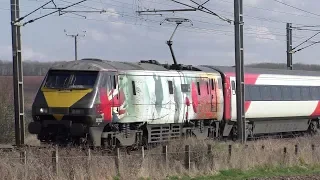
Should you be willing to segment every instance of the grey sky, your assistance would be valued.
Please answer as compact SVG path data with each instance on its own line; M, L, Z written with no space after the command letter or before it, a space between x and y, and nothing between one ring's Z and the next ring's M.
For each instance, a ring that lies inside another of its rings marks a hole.
M49 61L64 60L70 60L74 58L74 44L72 38L65 36L64 29L71 33L86 31L86 37L80 37L78 47L78 58L91 57L113 60L130 61L137 61L143 59L155 59L162 62L173 62L168 47L165 43L174 29L174 24L159 24L166 17L179 17L188 18L193 21L193 26L187 24L177 30L173 40L173 45L178 63L193 64L234 65L234 26L222 21L216 17L199 12L177 13L166 13L162 16L137 16L135 11L142 8L157 9L185 8L168 0L89 0L69 10L87 10L104 9L108 12L101 14L97 13L85 14L86 18L71 14L66 14L62 16L53 15L22 27L23 56L25 60ZM274 62L286 62L286 22L292 22L295 26L319 24L320 16L309 14L283 5L272 0L244 0L244 7L245 37L244 41L245 57L245 63ZM0 59L11 61L11 42L10 7L9 0L0 0L0 20L1 24L0 35ZM320 60L320 45L315 45L293 55L294 62L318 64ZM233 19L233 0L210 0L205 6L220 15ZM316 0L303 1L299 0L283 0L281 1L317 14L320 1ZM49 0L20 0L21 6L21 15L25 15ZM316 32L293 30L295 46ZM57 5L61 7L78 1L74 0L53 0ZM42 10L25 19L28 20L40 16L52 10ZM191 4L190 0L179 0ZM311 40L320 40L320 36ZM197 2L205 2L205 0L197 0ZM53 7L52 3L46 7Z

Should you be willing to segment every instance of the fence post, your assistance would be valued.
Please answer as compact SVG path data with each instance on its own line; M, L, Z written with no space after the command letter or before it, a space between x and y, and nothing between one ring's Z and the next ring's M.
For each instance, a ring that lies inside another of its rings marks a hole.
M187 145L185 147L185 168L188 170L190 170L190 147L191 146Z
M121 149L117 148L116 149L115 163L116 167L117 174L119 177L120 173L120 168L119 164L120 160L120 150Z
M295 155L299 154L298 153L298 145L295 145Z
M208 144L207 149L207 154L210 155L212 154L212 145L210 144Z
M86 170L87 168L88 179L90 180L91 178L91 168L90 164L91 166L91 161L92 157L91 156L91 151L89 147L87 153L88 153L87 156L88 156L87 161L87 166Z
M56 148L52 153L52 160L53 172L53 174L54 172L57 177L59 175L58 166L58 149L56 146Z
M285 163L287 155L287 149L288 148L284 147L283 152L284 153L283 156L283 163Z
M143 161L145 157L145 150L143 145L141 148L141 153Z
M311 146L313 152L315 149L315 145L313 144Z
M25 149L24 151L21 151L20 154L21 163L24 165L24 173L23 171L24 178L26 178L27 172L27 157Z
M232 147L231 143L228 147L228 160L230 163L232 152Z
M168 155L167 146L166 145L162 147L162 152L165 165L166 169L168 166Z
M26 164L26 160L27 162L26 157L27 159L26 152L27 151L22 151L20 153L20 157L21 161L25 166Z

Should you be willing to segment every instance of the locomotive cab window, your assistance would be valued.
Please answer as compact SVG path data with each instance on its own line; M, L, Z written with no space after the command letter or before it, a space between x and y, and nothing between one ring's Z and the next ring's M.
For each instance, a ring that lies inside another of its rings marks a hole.
M98 78L98 72L77 71L51 71L53 70L49 71L48 75L44 84L44 87L48 88L67 89L73 89L92 88L95 86L97 78Z

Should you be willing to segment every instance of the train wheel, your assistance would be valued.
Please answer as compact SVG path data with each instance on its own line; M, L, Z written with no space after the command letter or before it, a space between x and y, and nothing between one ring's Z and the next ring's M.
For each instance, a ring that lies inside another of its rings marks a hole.
M309 131L311 135L315 135L318 134L318 125L316 121L311 121L310 125L309 126Z
M231 137L232 141L236 141L238 138L238 134L237 125L234 125L232 128Z

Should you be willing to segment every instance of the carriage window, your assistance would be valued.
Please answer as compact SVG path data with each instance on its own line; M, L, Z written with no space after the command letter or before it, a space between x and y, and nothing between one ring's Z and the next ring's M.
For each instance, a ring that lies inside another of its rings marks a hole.
M290 88L286 86L284 86L280 89L282 89L282 94L283 100L289 101L292 100L292 93Z
M295 100L301 100L302 96L301 98L301 88L299 87L293 87L292 90L292 99Z
M260 88L257 86L249 86L248 90L249 90L251 100L253 101L257 101L261 100Z
M272 100L271 92L269 87L267 86L261 86L260 88L262 99L263 100Z
M250 101L251 100L250 91L249 91L251 88L251 86L245 85L245 101Z
M215 84L214 85L215 82L212 78L211 81L211 89L214 90Z
M317 87L311 87L311 92L312 100L318 100L319 98L319 88Z
M309 87L303 87L302 86L301 91L302 100L310 100L310 91Z
M132 83L133 95L136 95L135 82L133 80Z
M282 94L280 88L276 86L273 86L272 85L271 90L272 99L276 101L281 101L282 99Z
M198 95L202 94L200 92L200 85L198 81L197 83Z
M116 77L118 76L113 75L113 89L116 89L117 85L117 78Z
M169 94L173 94L173 88L172 81L168 81L169 93Z
M234 80L233 82L232 80L232 90L235 90L236 89L235 84Z

